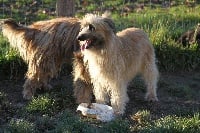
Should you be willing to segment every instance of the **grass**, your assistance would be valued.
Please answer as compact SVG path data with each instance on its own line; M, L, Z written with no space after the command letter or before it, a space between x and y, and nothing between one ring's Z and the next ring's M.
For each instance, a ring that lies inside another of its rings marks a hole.
M200 114L198 113L197 113L192 116L180 117L181 116L171 115L165 116L158 119L154 119L150 118L152 117L150 112L146 110L139 110L133 117L132 115L133 120L137 122L138 123L134 126L136 127L132 127L132 131L134 131L142 133L167 133L171 132L176 133L195 133L200 131Z
M9 124L9 127L3 132L9 132L24 133L30 133L34 132L34 127L33 123L31 123L25 120L21 119L15 119L17 120L13 119L12 119Z
M193 114L195 115L191 117L183 117L171 116L167 116L154 121L153 122L153 123L148 125L139 132L148 133L166 133L170 132L177 133L195 133L200 132L200 115L198 112L197 114Z
M170 132L177 133L195 133L200 131L200 117L198 113L191 117L190 116L186 117L178 117L173 115L169 116L167 116L154 120L148 119L150 118L150 114L149 113L145 114L142 114L140 119L141 119L135 126L131 125L126 121L118 119L109 123L103 124L99 124L100 127L89 124L84 122L80 119L76 117L69 112L65 111L60 114L60 115L57 119L57 120L47 117L46 116L39 119L34 123L21 119L12 119L9 124L9 126L3 131L10 132L20 133L35 132L41 132L43 131L52 133L56 132L75 133L83 132L81 133L95 133L93 132L102 133L124 133L131 132L152 133L166 133ZM141 111L141 113L146 113L145 111Z
M32 101L27 105L26 110L29 112L35 112L44 114L48 112L52 112L51 108L52 109L53 109L54 103L55 102L52 98L51 100L48 96L41 96L37 97L32 99L34 100L30 100Z

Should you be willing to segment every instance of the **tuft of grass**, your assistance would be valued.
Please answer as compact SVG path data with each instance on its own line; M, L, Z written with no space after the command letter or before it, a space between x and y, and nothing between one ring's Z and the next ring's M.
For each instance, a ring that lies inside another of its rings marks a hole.
M146 125L148 122L149 124L149 122L151 119L150 111L146 110L139 110L137 113L132 116L132 119L141 125Z
M65 82L65 83L67 86L68 87L61 86L63 85L57 86L55 86L54 89L52 89L49 93L51 98L54 99L54 107L55 109L60 111L66 108L69 108L74 109L78 106L77 105L75 101L75 98L73 97L72 84L71 85L72 81L69 82ZM68 80L71 80L69 77Z
M19 133L31 133L35 132L35 125L32 123L23 119L12 119L9 124L8 126L4 131L4 132Z
M128 121L120 119L117 119L115 120L105 124L102 128L102 132L105 133L126 133L130 132L130 123L129 125Z
M55 124L56 126L55 118L51 117L47 115L43 115L43 116L37 118L35 122L34 123L36 128L37 126L37 132L45 132L49 131L54 130Z
M193 117L188 117L190 118L185 117L169 116L164 117L154 121L153 123L145 127L140 131L143 133L165 133L169 132L178 133L195 133L200 132L200 115L199 113L195 113Z
M41 96L43 95L39 96L35 98L34 97L26 107L26 110L29 112L37 112L45 114L46 113L50 113L54 110L51 110L55 108L53 108L55 101L47 96Z
M95 132L96 128L95 128L92 126L88 124L81 121L81 119L75 116L71 113L69 111L65 110L65 111L61 113L61 114L56 122L55 129L50 132L61 132L70 133L72 132L77 133L81 132L82 133L90 133Z
M199 113L195 113L192 117L191 115L186 116L182 116L170 115L162 117L158 119L152 118L152 117L151 113L147 110L139 110L137 113L132 116L132 119L137 123L134 125L132 125L132 132L149 133L167 133L171 132L176 133L195 133L200 132L200 115Z
M130 132L130 127L129 123L125 120L119 119L119 118L108 123L98 123L94 124L92 119L89 120L91 121L86 123L85 121L74 115L70 112L66 110L65 111L61 113L56 123L55 129L54 129L49 132L64 132L69 133L73 132L77 133L81 132L82 133L95 133L93 132L100 133L121 133ZM85 119L87 119L86 117Z

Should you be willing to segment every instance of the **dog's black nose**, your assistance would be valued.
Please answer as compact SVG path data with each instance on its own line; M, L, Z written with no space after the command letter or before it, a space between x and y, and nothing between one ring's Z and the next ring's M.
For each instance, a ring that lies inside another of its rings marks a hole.
M84 35L78 35L77 38L79 41L83 41L86 40L86 35L82 34Z

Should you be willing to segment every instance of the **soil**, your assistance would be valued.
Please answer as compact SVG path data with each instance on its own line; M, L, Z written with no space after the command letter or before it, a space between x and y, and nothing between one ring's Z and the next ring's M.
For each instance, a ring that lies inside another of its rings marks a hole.
M148 102L144 100L145 91L145 87L143 82L140 77L136 78L130 85L128 89L129 101L126 108L125 119L132 119L132 116L140 110L149 110L155 120L156 119L168 115L184 115L193 114L200 111L200 72L189 72L185 73L161 73L157 91L159 100L158 102ZM0 95L5 94L7 98L6 99L0 99L0 125L5 124L12 118L16 117L18 109L22 107L29 102L22 98L22 93L24 80L23 75L17 79L0 79ZM70 74L66 76L61 76L56 79L52 81L53 86L63 86L71 84L71 76ZM72 110L74 113L74 107Z
M145 90L141 91L138 91L134 85L135 84L130 85L128 95L129 93L130 101L127 107L127 115L131 114L135 114L138 110L148 110L152 113L154 118L156 119L162 117L160 116L175 115L184 115L193 114L197 112L200 112L200 96L199 98L200 92L200 73L162 73L160 77L160 80L158 84L158 88L157 92L159 100L159 102L147 102L143 99L145 92Z

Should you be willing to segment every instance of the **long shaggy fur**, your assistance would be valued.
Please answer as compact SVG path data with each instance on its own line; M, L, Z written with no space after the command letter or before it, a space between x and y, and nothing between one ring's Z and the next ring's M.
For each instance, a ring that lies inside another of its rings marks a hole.
M147 88L147 92L145 98L151 101L158 101L156 91L159 72L155 63L155 56L154 49L149 40L147 35L141 30L137 28L129 28L122 31L116 34L114 24L111 19L98 16L90 14L88 14L83 19L81 23L81 31L79 32L78 39L80 41L80 45L82 57L82 60L74 60L74 76L75 92L86 90L89 90L87 85L92 85L93 92L97 103L106 103L110 102L116 114L123 114L125 110L125 106L129 99L127 94L127 90L128 84L138 73L142 74L146 83ZM89 93L84 95L84 101L89 101L91 97L90 90ZM82 98L83 95L75 93L77 99ZM79 73L75 73L78 69ZM79 72L84 70L84 73Z
M75 52L74 53L73 68L74 84L74 94L77 103L91 103L93 91L92 90L93 87L91 81L88 70L87 65L87 63L84 63L83 58L83 54L77 51Z
M26 99L30 99L34 94L37 88L52 88L48 83L51 78L57 75L63 63L70 62L71 57L73 53L73 45L77 42L76 38L80 29L80 24L78 19L74 18L57 18L52 20L42 21L36 22L31 25L26 27L19 25L14 21L12 19L8 19L3 22L2 31L4 36L8 38L10 45L18 50L22 58L27 62L28 66L28 70L26 74L26 80L24 84L23 97Z

